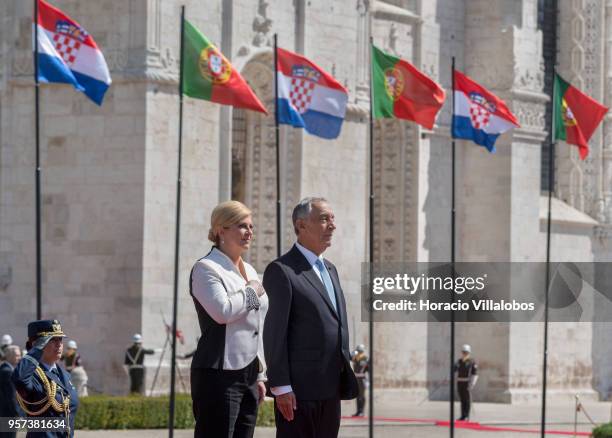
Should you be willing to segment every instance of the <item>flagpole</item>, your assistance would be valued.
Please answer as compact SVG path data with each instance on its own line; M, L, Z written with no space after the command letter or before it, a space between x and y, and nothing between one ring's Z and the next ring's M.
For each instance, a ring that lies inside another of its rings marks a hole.
M282 249L281 244L281 200L280 173L280 137L279 120L278 97L278 50L277 35L275 32L274 37L274 79L275 101L275 134L276 156L276 193L277 197L276 202L276 221L277 253L277 257L280 257Z
M185 7L184 4L181 8L180 36L179 79L178 91L179 93L179 118L178 141L178 157L177 174L176 197L175 246L174 271L173 307L172 328L171 373L169 412L169 438L173 438L175 406L175 385L176 363L176 345L178 294L179 258L180 231L181 209L182 155L183 104L183 69L184 47L184 31Z
M373 187L374 179L374 136L373 113L373 77L372 73L373 63L373 39L370 35L370 103L369 126L369 266L369 299L368 303L369 313L369 322L368 326L369 334L369 343L370 359L368 369L370 379L369 394L369 407L368 422L369 438L373 438L374 434L374 355L374 326L372 308L373 297L372 282L372 266L374 262L374 191Z
M34 0L34 70L35 92L35 199L36 231L35 233L36 243L36 317L38 320L42 319L42 271L41 240L41 180L40 157L40 97L39 93L40 85L38 77L39 68L38 25L38 0Z
M450 343L450 420L450 424L449 428L450 438L454 437L455 422L454 419L455 378L454 365L455 358L454 354L455 334L455 313L451 308ZM451 174L452 183L451 194L451 266L453 279L455 275L455 229L456 213L455 206L456 152L456 148L454 136L452 136L452 142L451 149L452 153L451 164L452 169ZM455 79L454 75L455 69L455 58L453 55L452 60L452 109L451 126L454 120L455 100ZM454 302L454 289L450 299Z
M548 198L547 227L546 246L545 302L544 313L544 331L542 391L541 422L541 437L545 438L547 377L548 339L549 311L550 263L551 235L551 223L552 195L554 183L554 166L553 162L554 158L555 134L554 83L553 85L553 97L551 117L551 140L549 150L548 167L549 165Z

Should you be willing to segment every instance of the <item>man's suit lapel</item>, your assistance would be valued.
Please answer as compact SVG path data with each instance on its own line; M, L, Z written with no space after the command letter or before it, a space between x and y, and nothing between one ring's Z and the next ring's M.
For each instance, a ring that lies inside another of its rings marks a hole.
M337 273L326 260L325 263L326 267L330 275L334 289L337 304L338 308L338 316L340 320L345 313L344 305L339 280L337 277Z
M324 285L320 279L299 249L295 245L293 248L295 258L297 259L302 269L302 274L307 280L318 292L321 296L327 305L334 316L338 319L338 315L335 310ZM334 289L336 286L334 283Z
M312 268L309 271L304 270L304 275L308 281L312 284L321 296L327 305L336 318L339 318L328 295L327 291L319 278Z

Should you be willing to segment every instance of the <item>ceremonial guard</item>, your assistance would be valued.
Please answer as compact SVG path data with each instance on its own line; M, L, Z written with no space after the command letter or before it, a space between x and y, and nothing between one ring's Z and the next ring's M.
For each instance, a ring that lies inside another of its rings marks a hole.
M28 417L39 417L63 419L66 427L63 431L47 432L32 431L27 433L26 438L72 438L74 434L74 419L77 412L78 402L78 396L71 382L69 373L57 366L63 351L63 340L65 336L58 320L40 320L29 323L28 328L28 340L26 344L27 353L14 369L13 379L17 392L16 396L19 406Z
M136 333L133 337L133 345L126 350L125 359L124 364L127 366L130 379L130 393L134 394L135 393L144 395L144 379L145 375L144 362L144 355L150 354L154 354L154 349L145 349L142 345L142 336Z
M80 398L88 396L88 391L87 387L88 377L83 366L81 355L77 351L78 347L76 341L71 340L66 343L66 350L62 358L66 370L70 373L72 381L77 390L77 392Z
M365 395L366 388L368 387L368 381L369 361L365 351L365 346L362 344L358 344L351 356L353 369L358 383L358 395L356 400L357 406L356 413L352 416L364 416L365 402L366 402Z
M478 379L478 367L476 361L472 358L470 345L465 344L462 348L462 356L455 365L455 371L457 374L457 388L461 403L461 416L458 421L465 421L469 420L471 404L471 392Z

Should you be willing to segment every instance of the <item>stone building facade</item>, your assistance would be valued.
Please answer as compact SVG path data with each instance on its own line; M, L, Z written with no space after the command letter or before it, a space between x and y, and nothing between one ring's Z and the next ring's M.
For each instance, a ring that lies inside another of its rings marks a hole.
M338 229L329 256L338 266L348 301L352 342L367 342L367 325L360 321L360 270L368 254L368 173L369 37L381 48L407 59L449 90L451 85L451 59L454 55L457 67L506 100L522 126L499 139L495 156L468 142L457 141L457 259L468 261L543 261L545 257L546 202L543 193L546 170L548 84L553 65L571 82L606 104L612 104L612 0L209 0L205 3L185 0L187 18L220 47L271 111L273 107L272 37L277 32L280 46L309 56L345 84L351 97L340 139L331 143L286 127L281 127L281 167L284 251L292 245L291 207L301 197L317 194L329 198L337 213ZM101 108L64 85L41 86L41 138L43 197L43 316L60 318L68 334L78 340L94 389L116 393L124 392L128 381L122 368L123 351L134 332L143 332L146 346L162 348L166 337L162 316L170 320L173 277L178 120L179 0L56 0L52 2L80 22L94 37L105 54L114 81ZM253 208L257 235L248 259L260 272L276 255L274 117L185 98L183 142L183 204L181 225L179 326L186 334L185 352L195 345L198 324L188 291L189 270L194 261L208 251L208 218L214 205L233 196ZM34 175L34 96L31 44L31 1L0 0L0 332L9 332L23 344L26 322L35 316ZM448 99L432 132L396 119L376 122L374 131L375 253L377 261L444 261L450 258L450 103ZM612 256L612 122L608 117L592 139L589 159L580 162L575 149L561 143L556 147L553 222L554 261L609 261ZM470 341L480 361L482 372L475 399L508 402L537 400L541 384L542 324L458 324L457 345ZM397 389L405 397L445 399L448 362L449 324L377 323L375 329L376 387ZM607 398L612 391L611 326L602 323L558 324L551 329L549 387L551 393ZM167 385L168 351L163 358L160 389ZM159 354L149 359L149 384L160 359ZM551 58L546 41L557 44Z

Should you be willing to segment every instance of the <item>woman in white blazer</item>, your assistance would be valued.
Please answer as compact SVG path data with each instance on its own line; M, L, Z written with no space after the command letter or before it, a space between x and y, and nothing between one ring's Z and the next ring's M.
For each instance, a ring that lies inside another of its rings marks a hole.
M263 333L264 321L268 306L268 298L254 268L241 258L248 249L253 238L253 228L251 212L245 205L237 201L229 201L220 204L212 211L211 226L208 238L215 244L208 255L197 261L192 269L190 279L190 290L195 306L202 334L191 365L191 392L196 423L194 437L199 438L253 438L258 406L265 396L265 363L263 351Z

